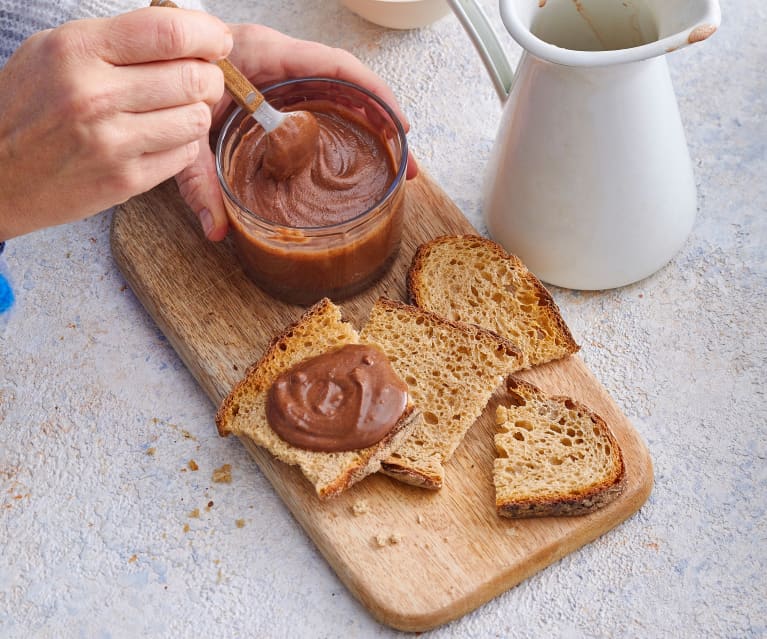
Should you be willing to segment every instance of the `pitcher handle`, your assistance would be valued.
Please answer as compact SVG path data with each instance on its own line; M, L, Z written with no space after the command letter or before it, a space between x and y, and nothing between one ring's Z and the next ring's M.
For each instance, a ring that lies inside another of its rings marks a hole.
M514 72L502 47L500 41L487 16L476 0L447 0L454 13L471 39L489 74L499 98L503 101L508 97L514 78Z

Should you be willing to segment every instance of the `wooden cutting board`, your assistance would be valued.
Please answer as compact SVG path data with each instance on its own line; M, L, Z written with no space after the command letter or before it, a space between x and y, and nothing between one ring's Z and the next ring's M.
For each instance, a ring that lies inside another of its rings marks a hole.
M243 440L252 457L343 582L379 621L404 630L423 631L461 616L617 525L640 508L652 490L652 465L646 448L633 427L577 356L530 370L521 375L547 391L570 395L595 409L611 426L624 452L628 484L623 496L607 507L586 517L504 520L495 515L492 477L494 412L503 395L497 394L446 467L446 486L434 493L402 484L384 476L370 476L331 502L320 503L299 472ZM273 335L298 318L304 309L277 302L262 292L243 275L229 243L206 242L192 213L184 205L173 182L169 181L121 206L114 215L111 234L112 252L128 283L216 406L253 361L258 359ZM441 234L476 232L454 204L427 175L407 183L405 238L398 258L388 275L373 288L341 304L345 317L361 328L375 299L381 295L404 300L406 271L417 245ZM354 514L353 506L365 502L369 510L363 514Z

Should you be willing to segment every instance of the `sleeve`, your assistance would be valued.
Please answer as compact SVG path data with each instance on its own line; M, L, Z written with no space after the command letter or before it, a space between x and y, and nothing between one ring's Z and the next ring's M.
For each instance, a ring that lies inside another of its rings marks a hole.
M26 38L38 31L54 27L74 19L112 16L147 6L151 1L131 0L38 0L32 2L26 0L3 0L0 4L0 67L2 67L11 55ZM178 0L178 4L190 9L205 10L205 3L201 0Z

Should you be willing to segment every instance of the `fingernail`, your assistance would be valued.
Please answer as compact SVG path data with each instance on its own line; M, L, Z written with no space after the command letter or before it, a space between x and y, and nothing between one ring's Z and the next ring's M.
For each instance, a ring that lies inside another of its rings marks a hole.
M225 48L225 53L220 57L223 58L230 54L234 44L233 35L230 31L226 33L224 48Z
M200 211L198 215L199 219L205 235L209 236L212 231L214 226L213 217L210 211L206 208Z

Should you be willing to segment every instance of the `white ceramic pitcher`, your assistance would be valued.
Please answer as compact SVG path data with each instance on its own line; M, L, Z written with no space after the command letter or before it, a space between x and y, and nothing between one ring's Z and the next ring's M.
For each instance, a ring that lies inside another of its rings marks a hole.
M485 191L484 212L490 236L519 257L542 281L565 287L591 290L617 287L645 278L666 264L680 248L692 228L696 209L696 190L685 137L664 54L708 38L720 24L720 12L717 0L499 0L502 22L524 51L514 73L486 16L475 0L448 0L480 53L505 107L489 164Z

